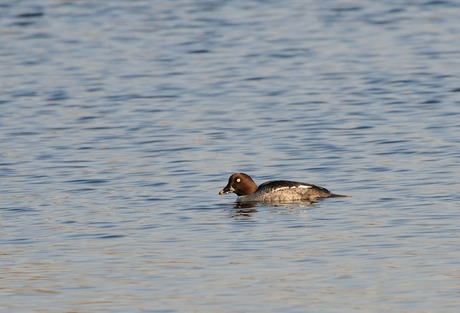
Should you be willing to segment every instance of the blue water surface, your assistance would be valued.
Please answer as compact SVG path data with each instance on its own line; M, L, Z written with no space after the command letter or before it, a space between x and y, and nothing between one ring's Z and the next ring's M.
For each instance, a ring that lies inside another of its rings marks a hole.
M460 138L460 6L454 1L110 1L56 1L10 0L0 3L0 269L0 309L6 312L456 312L460 307ZM287 179L316 184L351 197L328 199L312 204L260 206L242 211L234 206L236 195L217 195L233 172L248 172L258 184L271 179Z

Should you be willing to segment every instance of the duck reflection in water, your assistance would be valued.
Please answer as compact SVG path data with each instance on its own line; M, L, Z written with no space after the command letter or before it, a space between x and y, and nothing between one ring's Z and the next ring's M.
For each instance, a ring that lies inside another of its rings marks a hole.
M259 212L255 209L257 203L255 202L248 202L244 203L240 202L235 202L234 206L233 207L238 210L236 210L236 215L239 216L251 216L252 212L253 213Z
M271 202L267 203L267 202L263 203L255 202L235 202L232 208L236 209L234 214L231 215L232 218L237 217L252 217L253 214L259 212L256 208L257 206L268 207L281 207L289 210L289 211L301 208L315 208L315 202L303 202Z

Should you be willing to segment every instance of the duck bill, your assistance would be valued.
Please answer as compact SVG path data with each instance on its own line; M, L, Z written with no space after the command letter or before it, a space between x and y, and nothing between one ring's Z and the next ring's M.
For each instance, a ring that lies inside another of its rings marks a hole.
M219 192L219 195L222 195L230 193L234 191L234 189L230 187L227 186Z

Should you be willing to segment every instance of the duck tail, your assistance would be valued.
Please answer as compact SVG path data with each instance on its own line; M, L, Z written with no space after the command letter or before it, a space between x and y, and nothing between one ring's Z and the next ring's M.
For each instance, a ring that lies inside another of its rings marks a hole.
M329 196L330 197L349 197L347 195L343 195L331 193Z

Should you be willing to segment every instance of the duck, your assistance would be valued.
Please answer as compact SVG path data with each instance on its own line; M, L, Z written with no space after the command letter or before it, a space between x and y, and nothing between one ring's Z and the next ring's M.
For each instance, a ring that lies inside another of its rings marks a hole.
M227 185L218 193L222 195L234 192L238 196L237 201L241 203L250 202L312 202L318 199L333 197L346 197L345 195L335 194L325 188L311 184L285 180L273 180L265 182L258 186L248 174L244 173L235 173L230 176Z

